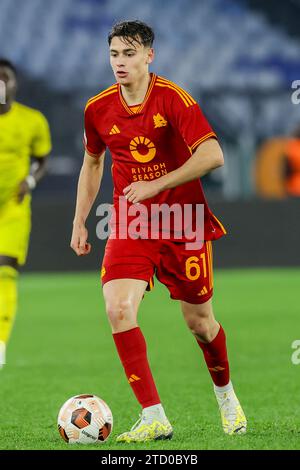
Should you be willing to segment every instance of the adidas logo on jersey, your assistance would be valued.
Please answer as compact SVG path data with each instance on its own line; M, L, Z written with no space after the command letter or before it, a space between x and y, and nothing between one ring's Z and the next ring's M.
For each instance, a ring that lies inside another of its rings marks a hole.
M207 289L204 285L203 289L196 295L200 296L204 295L208 293Z
M120 132L119 128L115 125L114 125L109 133L111 135L120 133Z

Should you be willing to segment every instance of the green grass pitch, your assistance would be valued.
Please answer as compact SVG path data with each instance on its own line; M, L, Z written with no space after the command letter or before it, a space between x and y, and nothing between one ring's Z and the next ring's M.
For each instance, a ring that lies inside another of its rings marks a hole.
M127 382L115 350L104 309L98 273L36 275L25 274L20 277L20 303L14 332L8 349L7 364L0 373L1 412L0 427L0 449L120 449L178 449L300 449L300 408L299 403L300 365L293 365L291 360L293 340L300 339L298 293L300 280L300 271L296 269L274 270L245 270L217 271L215 277L214 309L217 319L223 324L227 336L233 383L248 419L248 433L244 436L225 436L221 428L219 415L209 375L205 366L200 349L184 324L178 302L170 300L167 290L156 281L154 292L146 294L139 313L139 321L147 341L151 365L161 398L174 429L173 440L139 445L116 444L116 435L129 429L138 418L139 408ZM114 428L110 439L101 446L70 446L61 439L57 430L56 421L59 408L70 396L81 393L94 393L106 400L113 412Z

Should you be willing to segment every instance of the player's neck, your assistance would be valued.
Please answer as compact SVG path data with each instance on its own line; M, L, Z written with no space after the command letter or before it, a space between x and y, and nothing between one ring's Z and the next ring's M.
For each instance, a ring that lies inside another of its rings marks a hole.
M131 106L141 104L144 100L151 80L151 76L148 72L147 74L143 76L141 80L127 86L121 85L122 95L128 105Z

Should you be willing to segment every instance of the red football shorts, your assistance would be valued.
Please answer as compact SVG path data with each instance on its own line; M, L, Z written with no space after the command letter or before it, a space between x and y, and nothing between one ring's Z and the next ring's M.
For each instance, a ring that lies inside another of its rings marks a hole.
M168 240L133 239L108 239L106 246L101 273L102 284L115 279L139 279L148 282L147 290L151 290L154 284L153 275L168 288L171 298L194 304L204 303L212 297L213 289L212 246L210 241L205 242L200 250L187 250L184 243L179 243Z

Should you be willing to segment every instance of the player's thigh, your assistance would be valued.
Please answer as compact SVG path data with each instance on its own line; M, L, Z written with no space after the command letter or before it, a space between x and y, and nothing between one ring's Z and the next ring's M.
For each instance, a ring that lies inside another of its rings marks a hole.
M197 250L189 250L185 243L176 243L168 241L162 245L160 260L156 275L160 282L166 285L170 292L171 298L185 302L189 304L204 304L211 299L213 292L212 246L210 241L206 242ZM203 311L205 307L198 307Z
M110 238L107 243L102 266L101 275L103 290L107 313L112 324L117 325L121 320L128 321L136 320L137 313L140 302L142 300L145 290L152 286L151 280L153 277L155 265L155 245L146 240L120 240Z
M151 290L156 260L155 258L158 254L158 248L149 240L135 239L137 240L127 239L126 240L109 238L106 245L101 272L101 276L102 286L106 285L109 281L116 280L123 280L128 279L144 281L147 283L147 290Z
M137 311L146 289L147 285L146 281L135 279L126 278L122 279L117 279L109 281L103 285L103 292L104 298L106 305L119 305L124 302L131 303L133 311Z
M134 239L119 239L109 238L106 245L102 264L101 275L101 279L103 285L109 281L117 279L137 279L149 282L153 276L155 267L156 259L158 255L158 249L154 243L150 240Z

